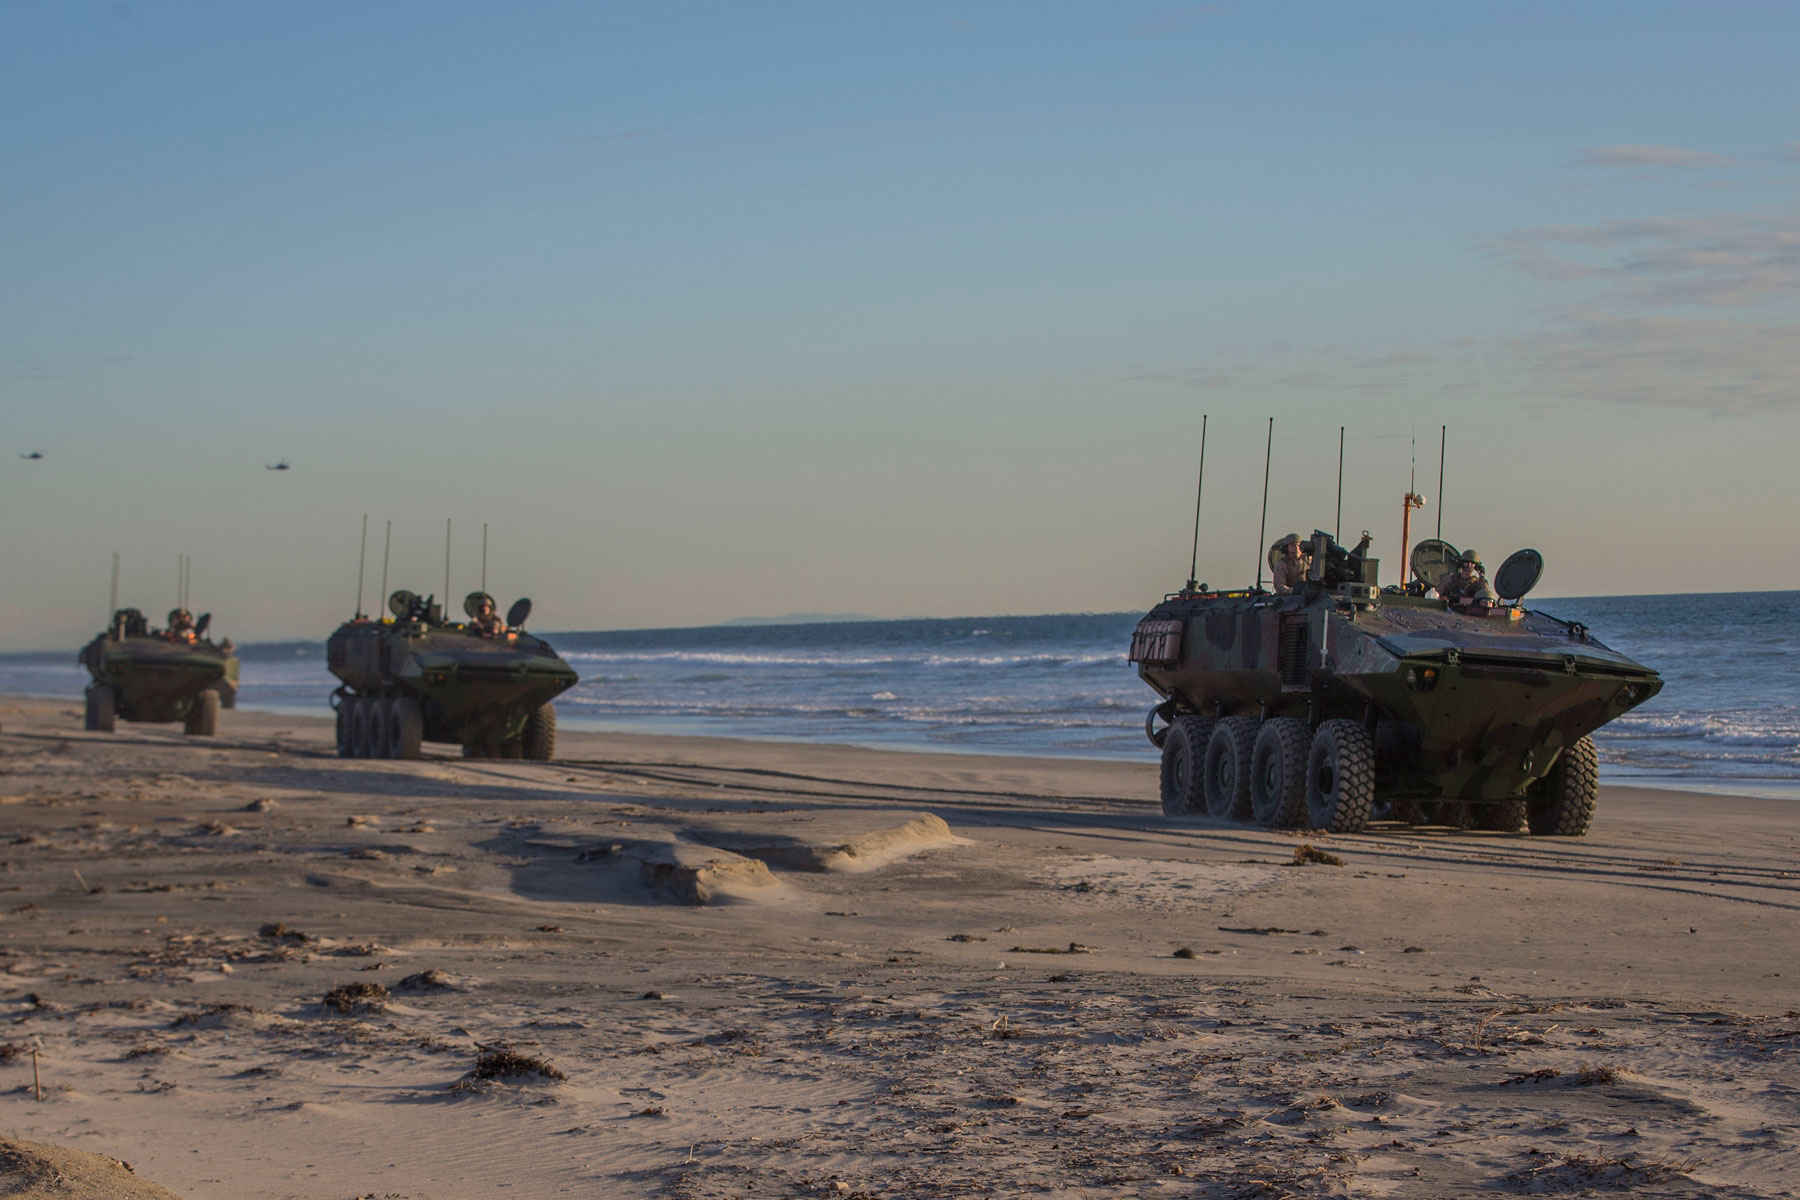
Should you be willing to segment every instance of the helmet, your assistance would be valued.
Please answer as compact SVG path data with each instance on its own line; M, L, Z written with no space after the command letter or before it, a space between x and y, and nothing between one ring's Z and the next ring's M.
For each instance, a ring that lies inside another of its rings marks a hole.
M480 607L484 604L491 610L497 609L497 605L492 596L484 592L478 591L467 594L463 603L464 613L470 617L476 616Z
M167 620L170 625L174 625L178 620L183 619L192 620L192 614L186 608L179 607L170 610L167 616Z
M1478 553L1471 549L1462 551L1460 561L1466 564L1482 565L1481 559Z
M1277 547L1284 547L1288 545L1298 545L1301 540L1298 534L1294 533L1290 533L1283 536L1277 543Z

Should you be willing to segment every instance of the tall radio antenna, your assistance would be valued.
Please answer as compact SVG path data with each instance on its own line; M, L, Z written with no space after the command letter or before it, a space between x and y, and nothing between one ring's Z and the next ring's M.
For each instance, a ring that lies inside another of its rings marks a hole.
M1443 510L1445 447L1447 443L1447 424L1441 427L1440 442L1440 464L1438 490L1439 497L1437 515L1437 540L1442 540L1442 526Z
M1200 525L1201 499L1203 492L1204 468L1204 457L1208 416L1203 413L1198 477L1196 497L1196 511L1194 527L1193 553L1190 566L1190 575L1185 589L1191 593L1197 590L1197 548Z
M1345 427L1340 425L1340 440L1338 460L1338 476L1334 540L1341 543L1341 518L1343 475L1345 436Z
M107 620L112 621L112 615L118 611L118 591L120 567L120 557L119 552L115 551L112 558L112 567L110 601Z
M488 525L485 521L483 525L480 585L481 589L485 594L486 586L487 556Z
M389 553L391 546L391 531L392 523L390 518L386 523L386 533L384 539L384 550L381 589L377 600L385 605L386 602L389 566Z
M1261 523L1259 527L1259 549L1256 582L1256 590L1260 592L1262 587L1262 573L1266 551L1262 548L1266 537L1266 516L1270 471L1270 464L1272 457L1272 439L1273 417L1268 418L1268 430L1265 457L1265 477Z
M362 516L361 539L359 554L358 593L355 611L355 619L359 620L364 617L363 602L366 562L366 546L368 517L366 513Z
M451 547L451 518L446 517L446 534L445 567L443 599L440 605L440 612L448 613Z

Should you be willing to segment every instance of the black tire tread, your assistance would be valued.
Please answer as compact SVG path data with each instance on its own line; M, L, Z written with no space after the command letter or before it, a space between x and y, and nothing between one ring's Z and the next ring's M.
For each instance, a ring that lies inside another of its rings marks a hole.
M216 736L221 701L219 693L211 688L199 693L191 703L184 724L184 733L188 736Z
M1252 755L1251 773L1253 818L1264 828L1276 829L1297 827L1306 811L1305 781L1312 731L1305 720L1297 718L1274 718L1264 723L1257 736ZM1281 795L1265 795L1265 758L1270 755L1278 755L1280 767Z
M117 693L109 684L95 683L89 686L85 694L86 706L84 726L89 731L110 733L115 731L117 715Z
M1515 796L1474 807L1474 821L1476 829L1498 832L1517 833L1526 825L1526 799L1522 796Z
M1256 738L1261 722L1255 716L1232 716L1216 722L1206 746L1202 789L1208 814L1219 819L1248 822L1252 816L1251 768ZM1227 754L1232 755L1232 782L1229 791L1218 788L1216 774L1223 765Z
M548 762L554 758L557 738L557 715L553 704L547 702L531 713L525 725L521 738L524 759L531 761Z
M1547 775L1534 786L1526 806L1527 823L1530 833L1537 836L1580 837L1589 831L1597 801L1598 783L1598 755L1590 737L1584 737L1565 749Z
M1205 811L1201 783L1205 761L1205 749L1214 727L1211 719L1192 714L1179 714L1169 723L1163 743L1159 785L1164 814L1175 818ZM1186 790L1182 791L1177 784L1182 775L1176 759L1181 754L1187 757L1185 768Z
M1372 740L1362 723L1345 719L1331 719L1320 724L1309 751L1307 767L1307 802L1308 818L1314 828L1336 833L1360 833L1365 829L1374 806L1375 758ZM1318 779L1321 757L1330 753L1335 760L1333 765L1334 787L1329 799L1319 790Z

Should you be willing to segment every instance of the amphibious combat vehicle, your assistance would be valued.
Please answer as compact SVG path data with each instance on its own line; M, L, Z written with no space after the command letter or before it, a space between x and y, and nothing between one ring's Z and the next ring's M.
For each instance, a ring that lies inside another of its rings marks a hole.
M186 735L215 736L221 708L234 708L240 667L229 638L216 644L206 637L212 615L204 614L188 629L177 629L171 613L172 631L152 631L140 610L129 608L116 610L110 627L81 650L79 660L93 678L86 690L85 729L112 732L117 719L149 723L183 721Z
M1255 590L1213 592L1196 583L1167 596L1136 625L1129 656L1141 678L1163 698L1146 719L1146 731L1162 753L1161 794L1165 812L1254 821L1267 828L1302 827L1357 833L1374 817L1578 837L1588 831L1597 795L1597 757L1589 733L1654 696L1663 686L1658 673L1601 644L1584 626L1519 606L1543 569L1536 550L1519 551L1495 574L1492 599L1445 600L1434 589L1457 552L1441 541L1421 542L1411 557L1412 581L1383 590L1366 542L1349 551L1323 532L1314 532L1308 577L1288 595Z
M546 642L520 629L530 612L530 600L520 599L508 614L503 632L495 621L486 633L477 617L483 601L491 611L494 602L484 593L472 593L464 603L469 623L448 623L435 599L397 590L388 599L391 618L375 620L360 616L340 626L328 639L328 667L343 683L332 696L337 715L337 746L340 757L418 759L423 741L461 744L465 756L549 760L555 755L556 715L552 699L577 682L577 675Z

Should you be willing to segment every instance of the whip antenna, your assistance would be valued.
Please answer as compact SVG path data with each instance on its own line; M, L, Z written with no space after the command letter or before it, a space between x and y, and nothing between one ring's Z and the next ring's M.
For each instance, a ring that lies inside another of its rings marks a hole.
M384 539L384 549L381 590L377 600L384 603L387 592L389 560L389 553L391 546L391 528L392 524L391 519L386 522L386 533Z
M118 591L120 564L120 557L119 552L113 551L110 602L108 613L108 620L112 621L112 614L118 612Z
M1438 491L1439 497L1437 515L1437 537L1441 542L1442 534L1445 448L1447 441L1447 425L1441 426L1440 445L1440 465Z
M366 561L367 514L363 514L362 521L361 543L359 549L358 595L355 612L355 619L362 619L364 615L363 606L364 581Z
M1334 540L1341 543L1341 517L1345 432L1345 426L1340 426L1340 441L1338 461L1338 480Z
M440 606L440 612L448 612L451 546L451 518L446 517L446 534L445 567L443 600Z
M1268 431L1265 458L1265 480L1263 496L1262 519L1259 528L1259 551L1256 581L1256 590L1260 592L1262 584L1262 573L1265 552L1261 545L1266 539L1266 512L1269 486L1270 464L1272 456L1272 439L1273 417L1268 418Z
M1197 486L1193 554L1190 567L1190 577L1187 583L1186 591L1191 592L1197 591L1197 547L1200 524L1201 498L1203 491L1204 469L1204 455L1206 436L1207 416L1203 413L1202 435L1200 448L1199 475Z
M481 589L484 593L486 589L487 554L488 524L484 522L483 526L481 572Z

